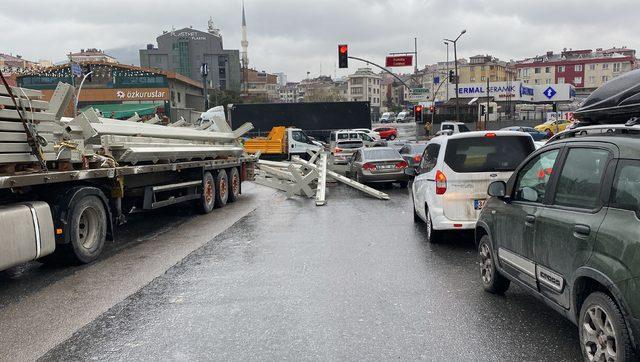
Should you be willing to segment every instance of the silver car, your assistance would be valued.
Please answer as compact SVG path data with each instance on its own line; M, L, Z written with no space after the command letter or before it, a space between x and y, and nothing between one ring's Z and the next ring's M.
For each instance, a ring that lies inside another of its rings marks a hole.
M405 173L408 164L395 149L388 147L376 147L374 148L362 148L357 150L349 160L347 168L347 175L352 178L361 183L387 183L398 182L402 188L407 187L410 176Z

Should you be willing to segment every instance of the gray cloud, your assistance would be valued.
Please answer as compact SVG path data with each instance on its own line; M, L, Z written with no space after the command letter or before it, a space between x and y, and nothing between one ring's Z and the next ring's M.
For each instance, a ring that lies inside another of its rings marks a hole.
M412 50L414 37L418 37L419 65L445 60L443 37L454 37L465 27L468 31L459 42L459 56L466 57L481 53L489 53L504 59L517 59L543 53L548 50L558 51L565 47L574 49L619 46L635 47L636 14L640 11L640 2L633 0L594 1L590 0L533 1L481 0L408 0L404 1L370 0L246 0L250 62L253 67L271 72L284 71L294 80L304 78L308 70L315 76L321 72L327 75L347 75L348 71L335 69L337 43L348 43L351 54L382 63L386 52ZM79 1L23 0L4 7L0 17L3 29L0 51L21 54L30 59L63 60L67 52L89 47L108 49L131 49L132 45L152 44L162 31L191 25L204 30L210 15L221 30L226 48L240 48L240 0L179 1L149 0L89 0ZM349 72L361 65L352 60Z

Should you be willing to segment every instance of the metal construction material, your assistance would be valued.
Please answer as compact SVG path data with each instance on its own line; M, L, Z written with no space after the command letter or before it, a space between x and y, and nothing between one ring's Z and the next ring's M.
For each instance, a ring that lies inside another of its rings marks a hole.
M320 159L318 163L318 173L319 177L318 178L316 191L315 202L317 206L321 206L326 204L326 189L327 153L321 152Z

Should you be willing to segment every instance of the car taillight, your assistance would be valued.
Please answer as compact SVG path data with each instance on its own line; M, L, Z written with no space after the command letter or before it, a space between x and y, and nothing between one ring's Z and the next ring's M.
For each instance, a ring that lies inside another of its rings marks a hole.
M420 163L422 158L422 156L421 155L417 155L413 157L413 159L416 163Z
M487 133L486 132L485 137L490 138L492 138L496 137L496 133L490 132L491 133Z
M436 189L436 194L441 195L445 193L447 188L446 179L446 175L439 170L436 173L435 177Z
M338 147L335 147L334 149L334 153L338 153L342 152L342 149Z
M362 167L365 170L372 170L376 169L376 168L375 164L367 162L368 163L364 163Z
M403 169L408 167L408 163L407 162L403 160L404 161L401 161L397 163L396 163L395 167L398 168L399 168Z

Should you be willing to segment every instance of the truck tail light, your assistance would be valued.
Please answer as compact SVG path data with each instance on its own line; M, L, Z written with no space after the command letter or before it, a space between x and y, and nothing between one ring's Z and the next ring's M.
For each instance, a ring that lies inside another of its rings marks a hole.
M400 169L404 169L408 167L408 166L407 162L403 160L404 161L401 161L397 163L396 163L395 167Z
M368 162L366 163L364 163L362 167L365 170L375 170L376 168L375 164Z
M337 153L339 153L343 151L341 148L337 147L335 147L334 150L334 154Z
M444 173L439 170L436 173L435 177L436 187L436 194L441 195L445 193L447 188L446 177Z

